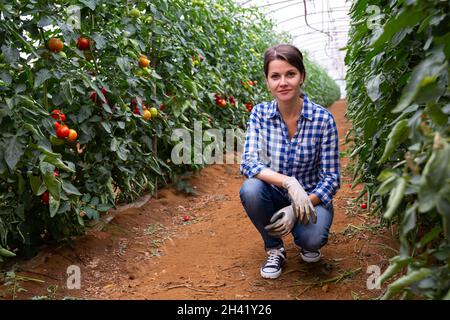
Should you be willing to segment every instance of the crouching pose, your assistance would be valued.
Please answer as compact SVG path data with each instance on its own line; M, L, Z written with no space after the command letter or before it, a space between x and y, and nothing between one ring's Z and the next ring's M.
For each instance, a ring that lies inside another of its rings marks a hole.
M267 86L274 98L271 102L260 103L253 108L249 118L240 172L247 177L240 190L240 198L247 214L261 235L268 256L260 271L263 278L276 278L280 276L286 256L282 236L292 233L295 244L300 248L300 257L307 262L317 262L321 257L320 248L327 243L329 231L333 218L333 208L332 199L340 185L338 138L336 125L332 113L312 101L300 91L306 75L302 54L296 47L282 44L267 49L264 56L264 70Z

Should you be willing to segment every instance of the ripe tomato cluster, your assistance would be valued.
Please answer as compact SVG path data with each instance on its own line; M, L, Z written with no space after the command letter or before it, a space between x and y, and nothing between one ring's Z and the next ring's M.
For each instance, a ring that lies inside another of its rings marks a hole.
M68 142L72 142L76 140L78 136L77 132L73 129L71 129L66 125L64 123L66 120L66 116L62 111L58 109L54 109L51 113L51 117L56 120L57 120L54 124L55 128L55 132L58 139L65 139L67 143Z
M248 112L251 112L253 108L253 105L251 101L248 101L245 105L246 109L247 107Z
M241 81L241 83L246 91L247 90L248 90L257 84L257 81L247 80L249 81Z
M143 108L142 118L147 121L158 116L158 109L154 107L148 108L142 101L142 110ZM133 113L137 115L141 115L141 113L138 107L138 100L135 98L133 98L131 102L131 106L133 107Z
M101 91L102 93L105 97L106 101L101 100L103 99L98 99L96 91L91 91L90 95L90 99L98 105L100 106L105 103L108 104L108 99L106 97L107 92L106 88L102 88Z
M224 108L227 106L227 101L226 97L221 98L223 97L218 93L217 92L214 96L216 103L219 107ZM236 105L236 101L233 96L230 96L228 99L229 102L230 100L230 104L234 106Z
M58 53L62 51L64 47L64 44L62 40L58 38L52 37L47 42L47 48L51 51L55 53ZM78 49L82 51L89 51L93 44L93 41L84 36L80 36L77 40L76 44Z
M215 102L219 107L223 108L227 106L227 99L226 97L222 97L222 95L218 93L215 93ZM236 106L236 100L234 96L232 95L231 94L228 98L228 102L233 106Z
M236 102L234 96L230 96L228 100L229 100L230 104L234 106L236 105Z
M218 93L216 93L215 96L215 101L216 105L217 105L222 108L226 107L227 103L226 99L221 97L222 96Z

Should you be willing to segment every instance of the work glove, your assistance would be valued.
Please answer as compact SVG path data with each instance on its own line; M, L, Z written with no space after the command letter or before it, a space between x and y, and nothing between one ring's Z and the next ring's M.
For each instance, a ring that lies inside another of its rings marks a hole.
M285 235L289 233L292 229L297 221L297 218L294 212L292 205L289 205L279 210L274 214L270 220L270 224L265 227L269 235L280 238Z
M297 179L293 177L290 177L283 182L283 187L287 189L289 197L290 198L294 213L300 223L307 224L311 220L315 225L317 218L314 207L309 198L307 194L300 184Z

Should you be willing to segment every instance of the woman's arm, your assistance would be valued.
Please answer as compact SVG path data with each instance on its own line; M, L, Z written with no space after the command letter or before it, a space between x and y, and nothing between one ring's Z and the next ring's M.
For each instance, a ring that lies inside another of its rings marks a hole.
M283 187L283 182L290 177L276 172L268 168L265 168L258 174L255 177L265 182L279 187ZM310 194L309 197L313 205L315 206L321 203L321 201L319 197L318 197L314 194Z
M336 193L340 186L340 177L339 156L338 133L335 121L330 112L330 117L328 120L323 132L323 137L320 148L320 158L318 163L322 177L315 189L312 192L321 202L327 205L331 202L333 197Z

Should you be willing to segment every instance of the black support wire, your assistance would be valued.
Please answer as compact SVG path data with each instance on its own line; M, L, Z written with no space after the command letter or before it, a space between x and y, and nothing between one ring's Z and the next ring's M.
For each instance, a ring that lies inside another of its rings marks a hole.
M305 16L306 15L302 14L300 15L286 19L286 20L279 21L278 24L281 24L289 21L294 20L298 18L301 18ZM347 12L350 10L348 9L342 9L342 10L339 8L346 8L344 7L335 7L340 10L333 10L332 8L332 13L335 12ZM326 13L330 11L328 10L326 11L318 11L310 13L308 11L308 15L313 15L322 13Z

